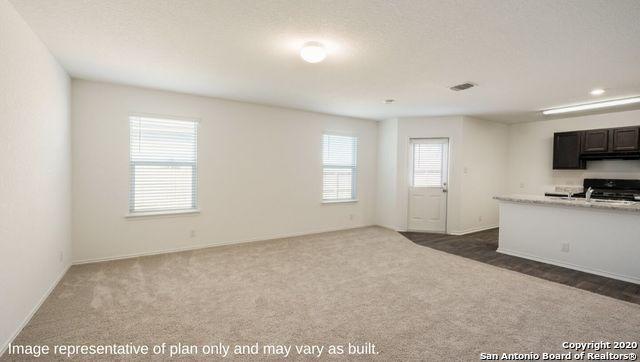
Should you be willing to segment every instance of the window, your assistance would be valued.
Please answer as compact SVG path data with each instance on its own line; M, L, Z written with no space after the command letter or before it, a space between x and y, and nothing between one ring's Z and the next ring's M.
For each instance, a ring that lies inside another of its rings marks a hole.
M443 187L447 179L447 155L448 139L417 139L412 141L413 155L413 167L412 186L417 187Z
M179 211L197 210L197 122L130 116L130 176L129 213L137 213Z
M323 201L350 201L356 199L356 178L357 174L356 159L358 141L357 137L346 136L327 134L323 134Z

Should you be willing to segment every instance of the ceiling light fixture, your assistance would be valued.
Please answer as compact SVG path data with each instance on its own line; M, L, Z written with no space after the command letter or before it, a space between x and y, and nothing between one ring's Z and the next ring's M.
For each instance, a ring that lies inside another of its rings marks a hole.
M546 110L542 112L545 115L549 115L566 113L597 109L618 106L627 105L636 103L640 103L640 97L635 97L631 98L621 99L599 102L577 105L565 107Z
M304 44L300 51L300 55L305 62L313 63L317 63L322 61L326 58L327 54L325 47L320 43L315 41L311 41Z
M594 96L596 96L601 95L605 93L605 90L600 88L598 88L590 91L590 94Z
M396 101L393 99L387 99L383 101L383 103L388 104L394 103Z

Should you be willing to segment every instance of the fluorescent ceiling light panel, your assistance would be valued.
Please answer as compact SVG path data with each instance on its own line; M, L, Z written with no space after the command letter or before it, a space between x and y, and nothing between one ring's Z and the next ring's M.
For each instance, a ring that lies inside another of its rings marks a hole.
M631 98L621 99L599 102L577 105L560 108L545 110L542 113L545 115L549 115L566 113L597 109L618 106L627 105L636 103L640 103L640 97L635 97Z

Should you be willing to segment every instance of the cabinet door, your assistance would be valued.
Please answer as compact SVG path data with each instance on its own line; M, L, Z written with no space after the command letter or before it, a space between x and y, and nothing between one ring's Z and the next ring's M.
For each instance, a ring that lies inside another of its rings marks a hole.
M639 134L640 128L636 127L627 127L623 128L617 128L612 130L612 152L631 152L639 150Z
M601 129L599 130L588 130L583 132L582 151L584 153L604 153L608 151L609 139L609 129Z
M583 136L583 132L577 131L575 132L568 132L556 133L554 134L553 165L553 169L584 169L586 166L586 161L580 159L581 145Z

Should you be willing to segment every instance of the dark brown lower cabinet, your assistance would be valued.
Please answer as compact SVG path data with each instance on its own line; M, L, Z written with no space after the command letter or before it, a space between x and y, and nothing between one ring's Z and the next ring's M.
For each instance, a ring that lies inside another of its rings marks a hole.
M559 170L562 169L586 169L586 161L581 159L580 156L582 149L581 145L583 136L583 131L573 131L571 132L554 133L553 167L553 169Z

